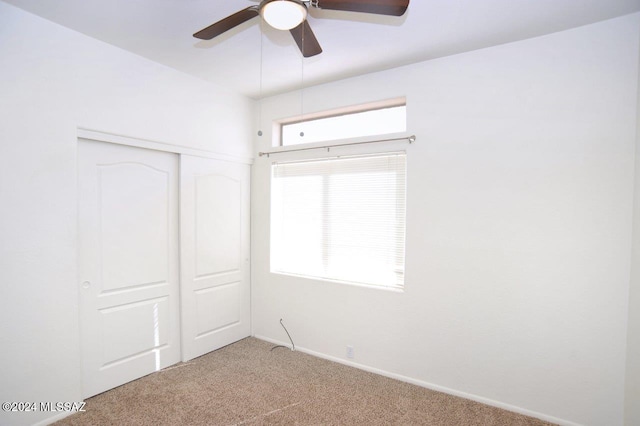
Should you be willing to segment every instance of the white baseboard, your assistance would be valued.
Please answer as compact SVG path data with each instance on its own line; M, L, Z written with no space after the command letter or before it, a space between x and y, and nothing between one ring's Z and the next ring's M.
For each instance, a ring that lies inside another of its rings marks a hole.
M33 426L46 426L52 424L69 416L77 413L74 411L65 411L56 414L52 416L33 424Z
M463 398L516 413L564 426L581 426L580 424L551 416L519 407L472 394L441 386L420 380L357 363L321 353L301 347L296 346L295 350L320 358L356 368L383 376L419 386L425 388ZM258 335L254 335L255 338L278 345L290 346L290 342L285 342Z

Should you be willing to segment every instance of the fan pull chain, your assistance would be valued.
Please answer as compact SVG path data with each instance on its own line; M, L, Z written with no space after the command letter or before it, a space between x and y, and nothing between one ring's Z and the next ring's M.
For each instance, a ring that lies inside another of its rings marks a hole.
M303 28L301 39L302 41L301 70L301 77L300 100L300 121L303 122L304 120L304 63L305 57L304 53L305 41L305 34L306 32L304 28L307 24L306 20L302 22ZM299 133L300 137L304 137L304 130Z
M263 40L264 36L263 25L263 21L261 18L259 25L260 31L260 55L259 78L259 101L258 112L258 130L257 135L262 137L263 133L261 129L262 119L262 115L263 99L262 101L263 93Z

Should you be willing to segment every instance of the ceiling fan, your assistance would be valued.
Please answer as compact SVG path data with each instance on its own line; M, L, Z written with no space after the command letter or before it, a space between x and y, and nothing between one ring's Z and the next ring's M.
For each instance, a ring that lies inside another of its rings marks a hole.
M259 15L271 26L280 30L289 30L304 57L310 57L321 53L322 49L310 27L307 21L307 11L309 7L321 9L358 12L394 16L402 16L406 11L410 0L261 0L259 5L247 7L197 32L193 36L200 39L209 40Z

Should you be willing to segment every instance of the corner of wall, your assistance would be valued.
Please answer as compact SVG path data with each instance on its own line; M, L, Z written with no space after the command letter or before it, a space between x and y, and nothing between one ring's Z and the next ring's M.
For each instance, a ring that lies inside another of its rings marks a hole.
M639 37L638 74L638 101L636 111L635 175L634 180L633 228L632 239L631 266L629 294L626 361L625 388L625 402L624 425L640 425L640 405L636 402L640 400L640 279L640 39ZM638 24L640 28L640 17L638 17Z

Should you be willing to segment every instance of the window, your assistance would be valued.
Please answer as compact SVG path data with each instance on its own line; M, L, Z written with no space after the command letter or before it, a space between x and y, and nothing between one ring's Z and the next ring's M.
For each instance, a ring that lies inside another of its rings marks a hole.
M352 283L380 286L402 289L404 282L406 154L393 153L292 162L276 163L272 164L271 195L271 272Z
M381 135L406 131L406 106L403 99L357 107L357 111L334 111L328 114L323 112L323 116L300 121L281 123L281 144L285 146L324 141L329 141L366 136Z

